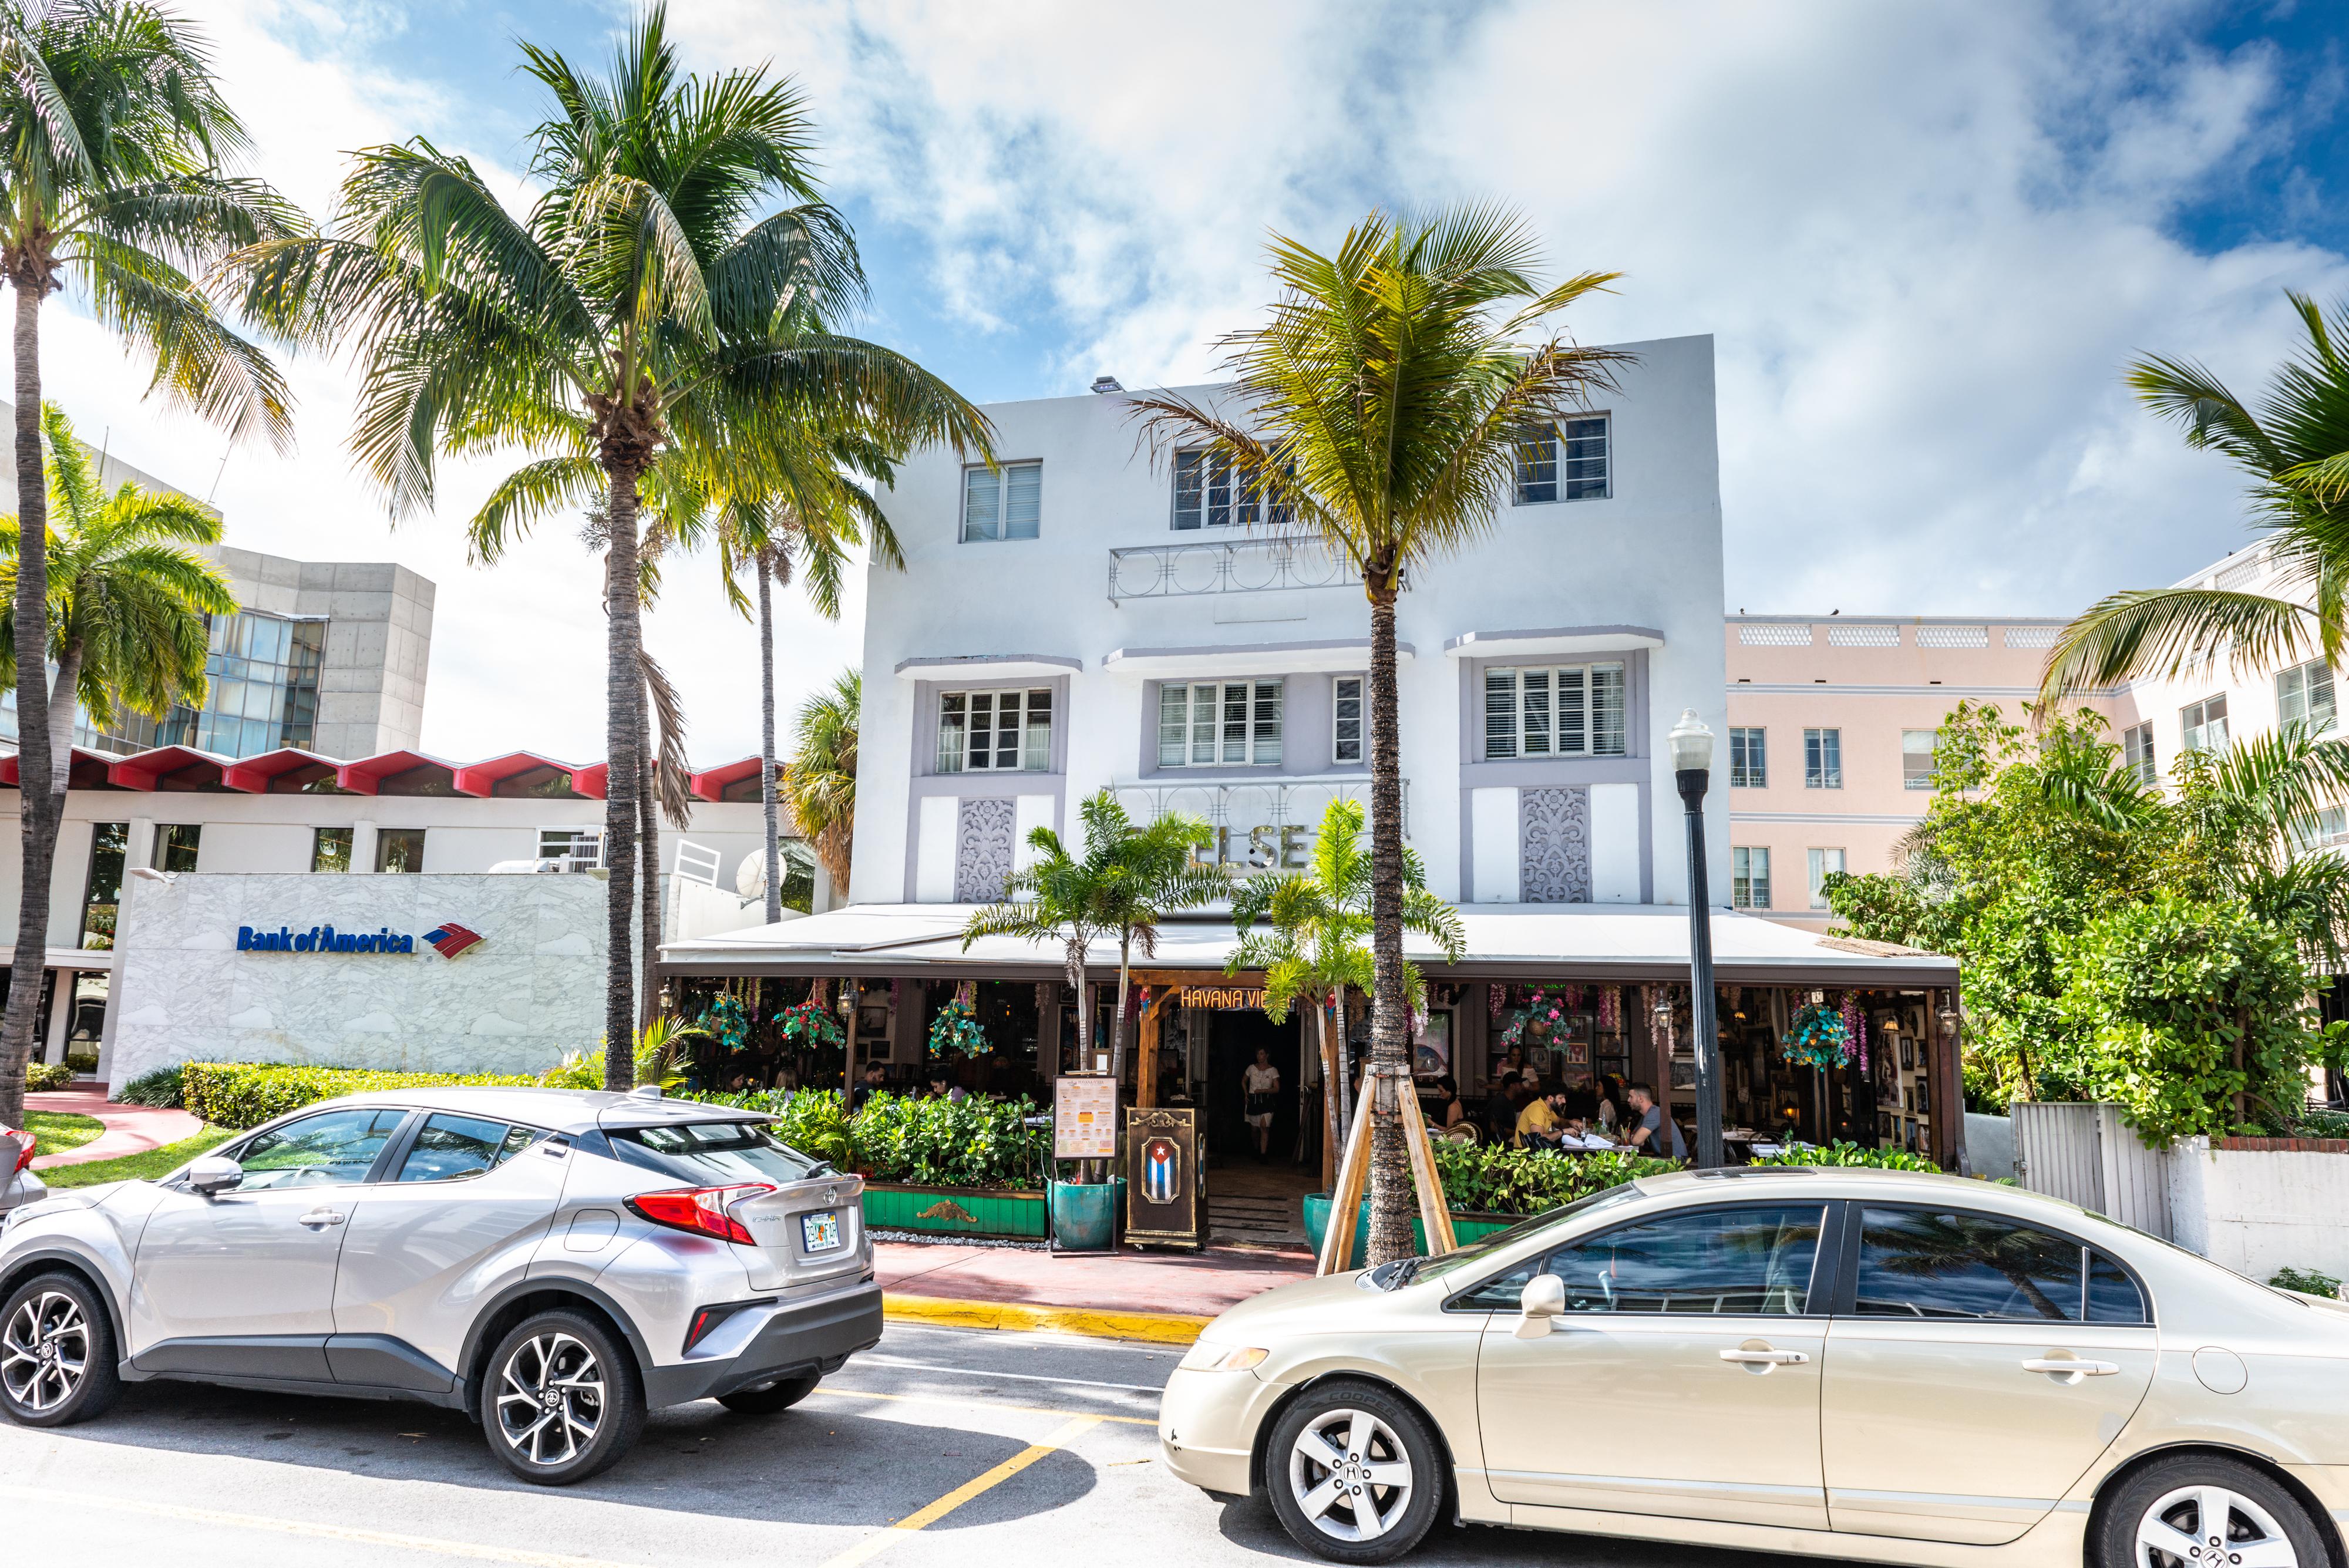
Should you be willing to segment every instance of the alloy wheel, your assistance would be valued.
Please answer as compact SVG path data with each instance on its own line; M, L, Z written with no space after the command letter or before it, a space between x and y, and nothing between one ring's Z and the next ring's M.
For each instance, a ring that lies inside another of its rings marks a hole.
M2254 1500L2222 1485L2203 1485L2173 1490L2158 1499L2143 1515L2137 1532L2137 1568L2299 1568L2299 1558L2287 1534L2274 1516Z
M1413 1496L1414 1479L1407 1449L1388 1425L1367 1411L1340 1408L1316 1417L1297 1435L1288 1461L1289 1484L1300 1511L1319 1532L1339 1542L1372 1542L1399 1525Z
M515 1347L502 1370L497 1408L501 1434L511 1449L532 1464L550 1468L572 1462L595 1440L605 1411L605 1376L594 1351L569 1333L551 1332L527 1338Z
M90 1353L90 1331L79 1302L61 1292L45 1291L24 1300L0 1334L0 1380L12 1402L35 1414L49 1412L70 1399L81 1386Z

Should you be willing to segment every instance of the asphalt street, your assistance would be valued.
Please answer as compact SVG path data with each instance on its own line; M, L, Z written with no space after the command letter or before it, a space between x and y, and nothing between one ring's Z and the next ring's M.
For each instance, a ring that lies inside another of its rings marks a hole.
M296 1398L163 1383L131 1386L108 1417L53 1433L0 1424L0 1531L14 1563L142 1563L171 1568L320 1563L352 1568L470 1562L563 1568L678 1563L817 1568L1051 1568L1144 1562L1214 1563L1309 1559L1287 1540L1265 1502L1212 1499L1167 1476L1156 1457L1155 1399L1181 1348L891 1324L884 1341L792 1411L768 1418L736 1416L710 1401L654 1413L637 1449L613 1469L582 1487L542 1490L509 1478L462 1417L418 1406ZM1760 1568L1779 1559L1444 1525L1411 1561L1422 1563L1687 1564L1694 1568Z

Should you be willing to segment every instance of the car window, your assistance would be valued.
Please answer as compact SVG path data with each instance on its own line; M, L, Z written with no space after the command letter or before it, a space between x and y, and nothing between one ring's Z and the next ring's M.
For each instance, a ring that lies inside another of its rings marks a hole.
M1557 1274L1564 1285L1569 1313L1610 1313L1799 1315L1809 1310L1809 1290L1826 1210L1821 1204L1739 1205L1667 1215L1582 1238L1481 1287L1462 1303L1516 1311L1526 1282L1537 1272Z
M1867 1208L1864 1211L1855 1308L1860 1315L2009 1321L2080 1321L2092 1313L2102 1322L2144 1321L2143 1302L2133 1282L2117 1266L2076 1241L2002 1217L1945 1210Z
M626 1162L699 1185L756 1180L796 1181L815 1174L822 1165L777 1140L761 1123L706 1122L612 1130L606 1134L616 1156Z
M449 1180L482 1175L548 1135L539 1130L470 1116L438 1112L428 1117L404 1158L397 1179L402 1183Z
M1626 1182L1588 1194L1479 1238L1454 1250L1426 1261L1413 1276L1413 1283L1433 1280L1479 1262L1557 1223L1599 1210L1628 1204L1640 1196L1637 1188ZM1454 1304L1474 1305L1468 1296L1462 1296Z
M247 1140L234 1158L244 1174L237 1190L247 1192L289 1188L348 1184L364 1181L383 1148L409 1115L405 1109L357 1107L309 1116Z

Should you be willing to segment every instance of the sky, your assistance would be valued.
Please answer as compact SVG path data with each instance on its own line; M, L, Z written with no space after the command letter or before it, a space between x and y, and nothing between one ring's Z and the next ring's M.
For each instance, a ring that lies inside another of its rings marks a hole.
M1388 0L1193 0L1167 5L679 0L671 24L697 70L766 64L800 83L819 130L825 191L855 225L874 297L856 331L909 353L978 401L1078 393L1103 371L1135 388L1209 378L1218 336L1256 320L1268 299L1263 249L1273 232L1328 248L1368 210L1487 200L1516 207L1542 238L1549 275L1619 270L1624 279L1563 322L1585 342L1713 335L1730 611L2063 615L2116 588L2171 582L2249 541L2237 476L2135 406L2121 376L2144 353L2203 360L2240 391L2255 392L2296 340L2286 290L2349 299L2349 23L2333 5L1846 3L1395 5ZM285 459L141 401L146 376L65 297L47 316L46 382L89 439L223 509L231 544L311 559L398 560L440 585L424 746L459 760L524 747L582 762L602 754L600 574L571 528L550 525L488 568L467 562L461 526L500 471L485 463L447 470L434 513L392 524L348 462L349 368L328 358L294 361L300 448ZM322 215L353 148L420 135L491 170L519 207L540 99L514 70L521 38L600 64L629 5L428 0L189 0L255 142L253 169ZM674 564L646 636L684 691L698 764L756 750L755 630L727 612L708 558ZM784 711L859 656L860 593L835 626L786 597L777 640Z

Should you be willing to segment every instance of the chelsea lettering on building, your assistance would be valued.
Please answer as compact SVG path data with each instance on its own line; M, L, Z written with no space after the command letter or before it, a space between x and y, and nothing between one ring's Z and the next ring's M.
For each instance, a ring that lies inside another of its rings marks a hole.
M240 951L278 951L347 954L413 954L418 938L382 927L372 932L338 931L329 924L298 931L284 926L273 930L240 926L235 948ZM425 934L422 940L447 958L453 958L484 940L476 932L450 921Z

